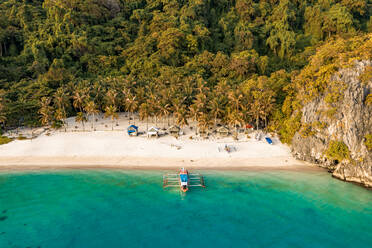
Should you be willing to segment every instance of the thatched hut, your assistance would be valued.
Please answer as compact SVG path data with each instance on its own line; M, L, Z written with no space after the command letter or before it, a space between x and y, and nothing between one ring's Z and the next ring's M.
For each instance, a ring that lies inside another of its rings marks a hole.
M229 129L227 127L223 126L222 126L218 128L217 131L218 135L222 137L227 137L229 134Z
M149 128L147 132L147 136L148 138L152 137L156 137L156 139L159 135L159 129L155 127L150 127L150 130Z
M181 129L180 128L180 127L173 125L172 126L168 128L169 133L173 136L178 136Z
M205 138L207 138L209 136L209 132L208 129L199 129L199 133L200 137Z

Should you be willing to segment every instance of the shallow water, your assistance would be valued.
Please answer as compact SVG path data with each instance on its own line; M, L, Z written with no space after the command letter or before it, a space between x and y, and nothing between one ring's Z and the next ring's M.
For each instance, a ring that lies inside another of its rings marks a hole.
M75 170L68 171L20 172L0 174L0 247L106 247L286 247L372 247L372 192L358 186L332 179L329 174L321 172L304 172L282 171L263 172L245 171L204 171L207 189L194 189L183 195L177 190L163 190L161 181L162 171L153 171Z

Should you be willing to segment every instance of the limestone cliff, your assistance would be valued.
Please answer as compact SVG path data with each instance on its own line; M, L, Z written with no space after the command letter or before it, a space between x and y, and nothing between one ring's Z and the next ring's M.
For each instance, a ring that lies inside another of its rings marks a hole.
M367 102L367 95L371 96L372 84L372 78L361 79L367 69L370 70L372 62L368 60L364 61L357 61L353 67L341 69L333 76L327 89L321 94L309 102L303 105L302 110L301 129L294 136L292 142L292 152L296 158L316 163L332 172L334 177L344 180L360 183L368 187L372 187L372 151L367 149L366 142L366 136L372 134L372 104ZM331 159L326 155L331 141L336 141L347 146L347 158L340 161L336 159Z

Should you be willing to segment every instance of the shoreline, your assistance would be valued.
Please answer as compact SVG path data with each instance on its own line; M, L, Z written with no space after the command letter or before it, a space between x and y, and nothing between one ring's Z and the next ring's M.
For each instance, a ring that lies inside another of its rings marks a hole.
M174 170L182 167L186 167L191 170L241 170L264 171L280 170L301 171L323 171L325 170L312 164L296 160L283 157L271 158L269 163L266 158L244 159L223 159L219 158L213 159L200 159L164 158L105 157L0 157L0 171L26 171L49 170L58 170L62 169L75 170L81 169L85 170L96 169L119 170ZM276 163L271 162L276 161Z
M78 125L73 117L67 120L70 131L66 132L44 128L35 131L39 135L33 139L18 139L0 146L0 170L61 169L87 169L91 168L108 169L177 169L184 167L191 169L243 170L257 168L264 170L269 169L291 169L291 167L306 169L305 162L294 159L288 146L281 143L276 135L265 134L260 131L239 132L236 138L231 135L224 136L212 131L206 139L199 136L192 127L195 123L184 127L177 137L170 135L169 130L159 130L158 138L148 138L145 132L149 124L139 120L136 124L142 133L136 137L131 137L124 131L128 125L128 117L121 112L114 130L109 130L111 126L111 121L100 116L94 124L98 131L82 132L73 132ZM22 128L17 136L32 137L34 133L30 128ZM271 137L273 143L266 142L265 137Z

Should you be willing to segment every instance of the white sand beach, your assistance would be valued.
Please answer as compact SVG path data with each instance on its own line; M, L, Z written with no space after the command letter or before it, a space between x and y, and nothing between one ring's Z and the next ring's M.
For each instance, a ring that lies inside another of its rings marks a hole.
M63 128L59 130L47 129L34 130L33 133L39 133L38 137L32 139L18 140L0 146L0 167L14 169L28 167L32 168L45 167L116 167L120 168L139 167L162 167L167 168L184 166L196 168L215 168L270 167L283 167L301 165L305 163L294 159L291 155L289 147L280 143L279 139L268 135L273 141L272 145L268 144L263 137L259 142L255 138L255 131L249 134L239 133L238 140L234 140L232 136L221 138L215 133L211 133L206 140L195 134L195 127L192 131L189 127L182 129L183 134L176 138L170 135L165 135L166 130L160 130L160 138L147 138L145 133L135 137L129 137L126 131L128 124L128 118L126 114L121 114L114 126L114 131L112 131L111 120L105 119L100 115L94 123L94 132L90 122L86 123L84 133L81 124L74 123L74 118L69 118L67 132ZM27 137L31 135L31 129L21 129L16 135L14 131L5 134L9 136L20 136ZM139 132L145 132L147 124L136 119L136 124L139 128ZM227 146L231 152L225 151ZM155 123L149 123L150 128ZM157 127L163 127L161 122Z

